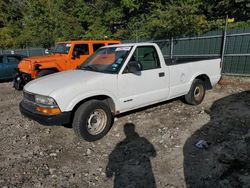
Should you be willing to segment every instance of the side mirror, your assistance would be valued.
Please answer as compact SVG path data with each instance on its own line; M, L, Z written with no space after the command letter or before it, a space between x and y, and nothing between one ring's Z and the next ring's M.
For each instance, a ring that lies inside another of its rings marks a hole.
M142 67L141 63L140 63L137 61L130 61L127 66L128 68L128 72L131 73L138 75L142 69Z

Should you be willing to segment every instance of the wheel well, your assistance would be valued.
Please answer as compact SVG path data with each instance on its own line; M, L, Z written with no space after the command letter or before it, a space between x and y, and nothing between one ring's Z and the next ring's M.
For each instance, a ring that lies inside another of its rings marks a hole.
M202 75L200 75L195 78L195 79L199 79L203 81L204 81L205 85L205 86L207 90L212 89L212 85L210 80L208 76L204 74Z
M99 100L104 102L109 106L112 113L113 114L115 114L115 104L113 100L109 96L103 95L97 95L99 96L95 96L87 98L77 103L74 107L72 111L72 115L71 119L73 120L73 115L74 117L75 112L81 104L85 103L86 101L93 100Z

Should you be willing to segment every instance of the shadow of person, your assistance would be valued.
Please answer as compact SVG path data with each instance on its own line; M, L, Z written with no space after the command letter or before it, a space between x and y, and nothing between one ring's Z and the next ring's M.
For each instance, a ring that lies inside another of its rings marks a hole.
M210 121L197 131L190 137L186 141L183 149L184 159L184 173L187 187L229 187L250 187L250 91L243 92L225 97L214 102L210 110ZM196 143L200 140L205 140L208 144L207 148L200 149L196 147Z
M156 151L151 143L145 138L138 135L135 131L135 125L130 123L124 124L124 132L126 136L124 140L117 144L115 148L109 156L109 160L106 169L106 176L110 178L114 176L114 188L128 187L145 188L143 187L152 188L156 187L155 179L153 174L151 165L150 158L156 156Z

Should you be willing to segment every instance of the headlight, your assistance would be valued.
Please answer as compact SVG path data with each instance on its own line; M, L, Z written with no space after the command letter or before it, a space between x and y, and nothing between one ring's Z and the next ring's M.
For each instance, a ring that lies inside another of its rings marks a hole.
M38 104L49 107L53 108L58 106L57 105L54 99L50 97L38 95L35 95L35 102Z

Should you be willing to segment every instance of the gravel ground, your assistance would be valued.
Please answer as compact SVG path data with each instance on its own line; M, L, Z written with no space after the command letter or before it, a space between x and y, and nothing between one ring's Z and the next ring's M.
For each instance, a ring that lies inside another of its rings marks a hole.
M0 187L96 187L100 188L113 187L220 187L250 187L250 78L234 78L229 77L223 80L222 85L218 85L212 90L208 91L203 103L197 107L184 104L178 99L156 105L117 117L111 130L103 139L95 142L88 142L80 140L75 136L72 129L60 126L47 127L23 117L19 112L18 105L22 97L22 92L16 91L12 88L11 83L0 83L0 182ZM202 149L198 149L195 145L199 140L203 140Z

